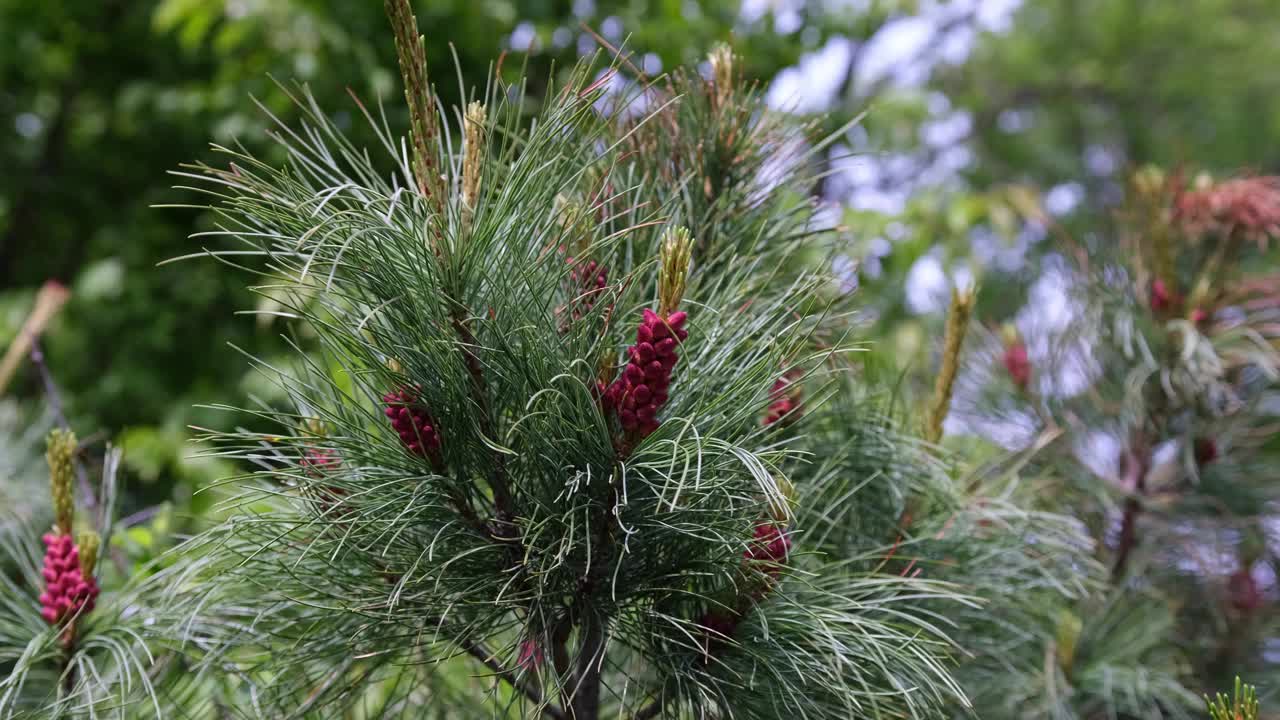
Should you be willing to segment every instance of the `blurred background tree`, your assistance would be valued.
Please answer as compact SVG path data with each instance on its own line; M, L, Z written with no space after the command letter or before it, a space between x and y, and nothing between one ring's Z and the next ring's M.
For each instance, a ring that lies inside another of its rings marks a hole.
M1150 162L1165 167L1192 166L1218 173L1243 169L1265 174L1280 168L1279 81L1256 70L1276 64L1280 48L1264 39L1280 32L1280 15L1267 0L1190 0L1173 4L1135 0L1030 0L1019 2L923 4L920 16L897 19L880 36L894 29L934 62L906 63L853 72L877 79L845 91L832 105L851 112L870 108L865 122L850 134L843 172L829 184L829 197L842 202L862 286L876 297L882 334L896 341L883 345L890 367L924 363L931 350L923 339L939 327L951 279L982 279L980 316L1005 320L1017 312L1040 273L1039 257L1062 252L1065 234L1077 236L1085 253L1108 235L1127 175L1133 168Z

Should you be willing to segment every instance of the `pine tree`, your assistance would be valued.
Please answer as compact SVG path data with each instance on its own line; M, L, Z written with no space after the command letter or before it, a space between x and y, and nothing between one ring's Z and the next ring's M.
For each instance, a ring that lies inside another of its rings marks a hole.
M1262 578L1275 573L1276 557L1267 547L1265 523L1275 504L1273 421L1279 367L1274 320L1277 288L1269 240L1280 228L1280 186L1273 178L1187 179L1147 167L1135 175L1115 226L1116 240L1046 265L1068 289L1066 322L1055 325L1038 322L1036 312L1021 314L1000 332L976 330L961 378L956 420L1012 450L1013 457L987 469L1010 468L1010 497L1025 507L1072 515L1091 537L1095 559L1106 575L1080 567L1092 590L1074 601L1057 594L1038 604L1039 633L1015 644L1003 678L975 701L982 717L1199 717L1200 695L1227 684L1233 674L1273 678L1278 667L1265 650L1280 629L1274 594Z
M117 478L122 460L121 449L109 446L101 453L80 443L65 425L62 394L37 342L50 306L38 298L32 317L6 357L15 358L13 370L29 357L45 391L44 409L37 415L8 400L0 402L0 609L0 718L85 718L196 717L200 709L228 705L230 675L202 672L213 667L203 650L211 632L198 608L203 596L187 579L198 575L204 559L170 556L149 560L136 557L120 539L138 517L116 520ZM67 290L51 282L41 294L64 303ZM134 528L147 534L155 528Z
M77 492L76 470L81 450L73 433L57 429L48 434L45 493L31 487L24 506L6 505L0 527L0 608L0 665L7 675L0 682L0 718L49 718L175 716L184 708L206 701L217 688L217 681L191 671L203 630L202 618L189 603L198 601L197 593L171 593L183 574L194 570L197 564L152 564L132 572L115 570L105 561L101 538L111 536L116 476L122 454L110 448L102 459L95 507L85 507ZM18 462L34 450L14 442L8 459ZM187 641L194 643L187 653L178 651ZM182 638L173 629L187 623ZM19 483L20 477L8 476L6 482ZM37 523L49 521L43 532Z
M361 107L387 154L376 158L352 145L302 88L296 96L305 121L276 131L288 163L278 167L229 147L226 165L190 168L221 223L216 234L243 246L202 252L256 273L300 335L295 365L257 365L292 398L293 407L255 410L280 431L209 432L224 453L254 468L235 481L228 522L186 545L183 555L207 561L199 579L174 590L202 594L201 611L221 633L201 646L203 665L236 676L240 711L266 717L716 717L765 718L944 717L968 703L953 666L985 629L984 599L1004 601L1014 581L1054 594L1056 566L1080 555L1072 530L1057 519L963 493L933 448L905 433L888 396L858 379L853 299L830 276L832 234L808 196L816 170L808 129L764 106L757 88L741 81L728 48L713 51L706 77L683 71L651 83L624 62L585 62L528 117L519 90L495 82L462 110L437 104L407 1L387 0L409 106L409 139L395 137L384 114Z

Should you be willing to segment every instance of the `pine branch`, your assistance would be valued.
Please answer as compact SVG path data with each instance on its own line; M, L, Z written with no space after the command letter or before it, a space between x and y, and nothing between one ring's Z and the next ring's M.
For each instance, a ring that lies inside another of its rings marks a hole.
M491 441L497 442L492 421L488 388L484 376L483 368L477 352L478 342L470 327L465 315L465 309L455 301L451 321L458 338L460 348L471 381L472 397L477 409L480 432ZM490 479L499 526L498 530L503 537L514 536L514 528L510 524L515 516L515 505L508 481L505 454L495 450L492 455L494 464Z
M1147 449L1138 444L1135 437L1135 443L1123 456L1126 469L1123 482L1130 495L1125 502L1117 549L1111 573L1112 581L1117 582L1122 579L1128 559L1137 544L1137 525L1142 508L1140 497L1145 491L1145 479L1150 461Z
M73 693L77 680L74 661L76 649L76 625L73 619L63 630L61 643L63 648L63 656L61 665L63 681L63 691L68 694Z
M545 701L541 692L538 688L520 678L509 670L502 667L488 650L478 643L467 643L464 648L469 654L493 671L494 675L524 695L545 715L553 720L569 720L564 710L555 705Z
M597 720L600 710L601 670L604 660L606 638L602 622L592 614L588 614L582 626L582 637L575 675L575 684L572 709L572 720Z
M812 207L761 178L773 141L795 136L751 94L732 94L732 118L712 111L707 98L642 140L659 150L633 154L613 117L601 118L595 91L557 93L532 123L500 92L491 96L492 150L476 160L492 181L479 186L469 227L439 224L457 251L444 255L422 245L422 224L435 221L427 203L407 201L310 101L303 110L314 134L281 133L292 161L283 171L233 151L236 173L206 172L229 235L263 257L284 307L315 330L319 356L299 355L302 370L259 365L294 400L295 411L259 410L258 418L295 429L285 437L244 431L211 434L223 454L252 461L235 504L249 508L203 540L228 599L227 633L228 656L299 665L300 673L280 672L263 705L287 708L321 676L340 658L356 656L408 687L422 687L428 652L464 649L540 708L554 720L599 720L605 689L655 678L668 699L665 706L646 694L619 703L618 715L652 718L677 705L699 716L842 718L869 715L925 717L963 696L946 665L954 649L937 606L969 602L948 584L880 574L871 560L885 542L871 525L891 522L901 508L902 478L914 489L929 482L910 472L880 473L855 442L847 468L830 468L829 487L797 500L796 527L773 529L803 540L806 552L770 579L744 565L762 521L810 462L849 444L850 427L864 432L886 456L934 456L858 415L831 413L824 400L854 384L815 389L795 423L761 423L776 380L795 366L826 367L846 351L851 306L829 295L826 269L807 271L806 241L817 237ZM609 305L628 315L688 298L691 313L675 369L644 367L642 374L663 380L658 423L620 454L623 419L602 402L600 363L631 344L643 355L642 330L608 321L604 302L566 326L559 314L572 268L559 248L565 204L611 187L582 224L584 254L610 268ZM515 636L545 638L559 686L522 685L481 646ZM734 607L741 628L707 663L705 616L718 606ZM657 250L674 229L667 212L710 233L697 258ZM411 389L412 429L384 401L388 380ZM343 677L328 695L334 705L359 701L364 677ZM296 432L299 417L319 417L333 429L321 436ZM489 530L477 538L462 500L473 503ZM587 87L597 73L584 63L571 87ZM687 283L672 284L670 268L693 264ZM431 426L431 453L409 430ZM890 498L864 506L864 484ZM697 164L672 178L671 156ZM825 520L845 535L828 546ZM689 76L696 93L720 91ZM825 433L809 442L806 428L821 423ZM714 140L716 153L686 152ZM393 157L399 143L377 130Z
M567 614L556 623L550 636L552 662L556 675L561 680L561 696L563 706L571 711L574 707L572 683L566 681L571 677L571 661L567 646L569 635L572 630L572 624Z

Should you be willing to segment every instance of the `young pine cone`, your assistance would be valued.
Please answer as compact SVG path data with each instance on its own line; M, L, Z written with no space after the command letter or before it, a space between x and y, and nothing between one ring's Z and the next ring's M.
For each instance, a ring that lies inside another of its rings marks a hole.
M629 360L620 378L609 387L604 396L606 406L615 410L623 429L630 434L643 438L655 431L661 425L656 415L668 399L672 371L679 359L677 352L678 345L688 336L683 327L688 315L681 311L672 313L664 319L650 309L645 309L642 322L637 330L636 343L628 349Z

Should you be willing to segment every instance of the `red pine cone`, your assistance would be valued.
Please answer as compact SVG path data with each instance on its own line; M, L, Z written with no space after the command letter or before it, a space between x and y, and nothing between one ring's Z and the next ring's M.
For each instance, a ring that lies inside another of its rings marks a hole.
M1157 313L1166 313L1172 311L1181 300L1174 291L1170 289L1162 279L1157 279L1152 282L1149 303L1152 310Z
M736 619L722 612L710 611L698 619L697 624L706 629L710 640L721 640L732 637L738 624Z
M94 577L82 578L78 548L69 534L56 535L48 532L42 538L46 548L42 572L47 590L38 598L42 606L41 615L52 626L78 614L87 613L94 609L99 590Z
M1189 233L1198 234L1210 231L1229 232L1240 230L1251 237L1260 238L1264 236L1280 234L1280 178L1272 176L1239 178L1218 183L1202 189L1179 192L1174 203L1174 219Z
M442 443L437 423L425 407L420 403L416 389L404 387L383 395L383 400L386 405L385 414L390 419L392 427L398 434L404 447L411 453L423 457L436 457Z
M341 464L336 452L326 448L309 447L305 449L303 456L299 462L304 471L308 476L317 478L336 468Z
M325 448L308 447L304 452L303 458L299 461L299 465L310 478L321 478L329 472L337 469L340 464L340 459L335 451ZM342 488L320 484L316 490L318 502L321 510L327 512L348 493ZM349 509L340 508L336 515L340 517L346 515Z
M1203 466L1215 461L1218 457L1218 449L1216 443L1212 438L1203 437L1196 439L1194 446L1194 453L1195 459L1198 465Z
M1007 346L1003 358L1003 363L1013 382L1019 389L1025 390L1029 384L1031 372L1031 365L1026 346L1021 340L1017 340Z
M536 669L540 667L544 661L544 654L540 645L534 639L524 639L519 646L519 655L517 661L517 667L523 669Z
M1263 593L1249 568L1243 567L1232 574L1227 580L1227 594L1232 607L1241 612L1248 612L1256 610L1263 605Z
M771 403L768 407L763 423L767 426L783 420L789 424L798 418L800 407L800 389L794 386L792 378L785 376L776 381L772 387L770 393Z
M715 610L704 613L696 622L706 630L708 646L713 642L731 637L737 628L743 611L750 606L745 604L745 600L760 601L776 586L776 579L772 579L781 572L783 563L787 560L792 544L791 539L782 527L772 522L765 521L757 524L753 532L753 538L743 555L746 562L764 564L763 570L771 578L739 597L738 611L733 613Z
M664 319L649 309L645 309L641 325L637 328L636 343L628 349L629 360L620 378L609 387L604 396L605 407L615 410L624 430L642 438L654 432L659 426L656 414L667 401L672 371L679 359L676 351L679 343L687 337L687 331L682 328L688 316L685 312L674 312Z
M744 557L748 560L769 562L777 564L785 562L789 553L792 543L791 539L781 527L771 522L763 522L756 525L752 543L744 553Z
M568 258L568 262L573 268L570 272L570 289L575 295L569 304L571 320L577 320L592 309L598 297L607 285L608 270L593 260L574 266L574 258Z

